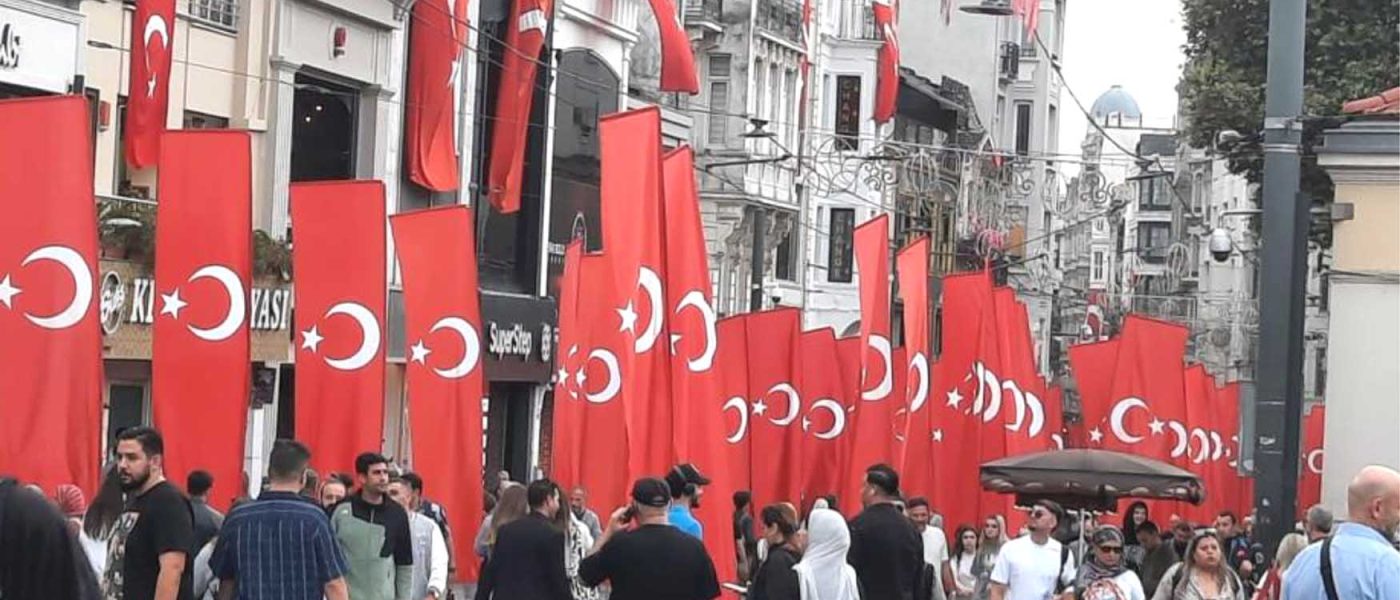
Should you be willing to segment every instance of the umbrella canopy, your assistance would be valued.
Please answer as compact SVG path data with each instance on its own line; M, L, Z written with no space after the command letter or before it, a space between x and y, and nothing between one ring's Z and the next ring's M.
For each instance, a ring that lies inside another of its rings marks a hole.
M1124 453L1089 449L1071 449L1041 452L1010 457L984 463L980 468L980 478L983 489L1000 493L1014 493L1024 497L1083 498L1099 502L1113 501L1125 497L1178 500L1198 504L1203 500L1203 488L1199 477L1187 471L1159 461Z

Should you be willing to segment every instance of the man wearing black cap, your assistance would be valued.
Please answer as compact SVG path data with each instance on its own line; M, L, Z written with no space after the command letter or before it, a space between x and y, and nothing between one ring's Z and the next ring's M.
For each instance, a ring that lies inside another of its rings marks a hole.
M666 482L670 489L671 503L668 518L671 525L703 541L704 537L702 524L693 516L691 509L699 508L704 485L710 484L710 480L702 475L694 465L687 463L674 466L666 476Z
M671 489L664 480L644 477L633 484L631 505L613 513L602 536L596 543L592 554L584 559L579 566L579 577L586 585L595 586L610 580L612 589L610 600L709 600L719 596L720 590L714 566L700 541L667 523L667 511L672 499Z
M1042 600L1055 597L1073 598L1072 584L1077 571L1073 555L1050 535L1055 531L1064 512L1060 505L1050 500L1039 500L1033 505L1028 522L1029 534L1008 542L1002 546L990 575L990 600Z
M924 577L924 553L922 539L912 522L903 515L897 503L900 497L898 473L888 465L878 464L868 468L861 496L865 509L850 523L851 539L848 561L855 570L866 597L873 600L914 600L925 596L915 593Z

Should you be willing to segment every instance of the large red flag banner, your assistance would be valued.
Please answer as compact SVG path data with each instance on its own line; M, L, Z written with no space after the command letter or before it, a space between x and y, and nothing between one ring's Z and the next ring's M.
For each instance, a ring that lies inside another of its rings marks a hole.
M695 95L699 90L699 85L694 56L687 33L681 24L674 0L647 0L655 19L660 39L662 59L659 86L659 90L665 92L682 92Z
M356 454L381 449L385 387L383 353L385 302L386 246L384 188L378 180L292 184L290 189L293 230L296 247L292 260L298 283L295 287L296 365L296 437L310 447L318 469L351 472Z
M515 213L520 207L527 135L533 101L537 88L537 72L548 26L553 16L553 0L514 0L511 18L507 20L505 46L492 132L490 160L487 184L490 202L497 211L504 214Z
M458 205L396 215L390 219L402 270L406 341L408 347L407 380L410 422L413 442L413 468L431 484L434 496L446 509L452 530L458 533L452 540L461 578L475 581L477 561L471 559L476 530L483 518L483 478L470 475L483 473L482 408L486 386L482 365L481 322L473 212L467 207Z
M666 277L664 198L659 107L654 107L613 114L600 118L601 205L604 251L612 262L614 294L606 294L618 300L613 317L607 320L625 334L626 342L619 356L623 380L623 400L629 432L629 474L633 477L666 473L673 466L676 451L670 397L671 374L667 317L669 304L664 284Z
M775 502L800 500L803 473L801 419L803 403L796 386L800 385L802 369L800 347L800 312L793 308L780 308L751 314L746 319L746 333L748 340L748 397L752 402L749 429L751 477L754 504L760 507Z
M441 192L455 190L459 184L456 144L455 95L459 72L458 57L466 42L464 26L459 27L456 19L466 17L453 12L465 6L465 0L418 0L411 9L413 22L410 29L408 82L406 91L404 152L409 176L413 182L430 190Z
M885 123L894 118L900 80L899 70L900 60L900 52L897 31L897 11L893 4L893 0L873 0L872 9L875 25L881 37L881 44L877 58L876 96L873 116L875 123Z
M716 367L720 374L723 402L719 410L722 414L724 427L723 465L718 468L718 475L729 477L730 485L736 490L751 490L751 470L750 466L751 444L751 425L754 419L751 413L749 373L749 350L747 321L752 314L742 314L720 320L717 325L719 351L716 360ZM720 555L713 555L717 561Z
M176 20L176 0L137 0L131 23L131 44L126 113L123 128L125 160L134 168L144 168L155 164L160 154L161 134L165 131L172 59L172 46Z
M191 470L206 469L220 482L241 482L246 416L251 383L247 300L252 268L251 144L248 132L206 129L202 131L172 131L164 135L159 163L160 200L157 225L155 282L159 308L155 317L152 364L152 397L154 420L165 436L165 475L182 482ZM225 511L236 496L244 492L235 485L223 485L210 503Z
M801 336L802 377L798 389L805 402L801 423L804 434L802 450L803 466L802 496L803 508L807 508L816 497L837 494L844 485L842 465L845 455L849 452L850 436L846 435L848 413L853 410L837 349L837 341L830 327L804 332Z
M79 96L0 100L0 131L6 132L0 144L0 203L7 216L0 220L0 341L0 446L0 466L8 473L52 491L57 484L76 483L92 497L98 480L102 393L102 364L97 293L97 219L92 187L93 167L87 103Z
M1128 452L1175 463L1186 454L1180 442L1189 435L1184 396L1185 367L1183 362L1188 331L1184 326L1137 315L1127 315L1118 344L1118 354L1106 405L1091 405L1085 401L1083 412L1086 424L1090 427L1091 442L1101 441L1103 448Z
M1112 403L1111 399L1114 370L1118 361L1119 340L1115 338L1103 341L1077 344L1069 348L1067 353L1072 375L1077 385L1082 410L1081 428L1088 437L1078 441L1092 448L1101 448L1103 443L1103 431L1099 426ZM1086 423L1091 423L1086 427L1082 427Z
M564 486L584 486L596 505L611 510L624 504L630 480L624 466L628 461L628 434L623 406L622 374L618 357L624 345L623 336L613 324L616 317L614 296L610 295L612 274L608 255L583 255L581 242L576 241L566 250L564 274L561 280L559 366L556 376L552 467L555 478ZM581 282L604 282L601 286L585 288Z
M1308 508L1321 502L1322 471L1324 467L1324 443L1325 407L1321 405L1313 405L1303 418L1302 453L1297 498L1298 519L1302 519Z
M864 477L865 468L877 463L895 464L902 454L895 434L895 419L904 398L895 395L896 370L904 368L894 361L890 327L890 292L888 216L882 214L856 227L853 233L853 252L856 261L860 302L860 336L863 347L861 392L853 414L852 451L848 474L848 491L857 490Z
M926 495L931 487L931 464L929 460L930 410L926 409L931 387L930 305L928 296L930 249L929 237L921 237L897 252L896 261L899 289L903 303L904 344L908 362L899 367L907 372L907 381L901 409L905 417L903 454L897 461L907 493Z

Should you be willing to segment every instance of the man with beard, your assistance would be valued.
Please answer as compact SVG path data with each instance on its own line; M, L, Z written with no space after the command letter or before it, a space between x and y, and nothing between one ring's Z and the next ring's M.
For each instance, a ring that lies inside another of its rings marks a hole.
M665 480L671 491L672 500L668 516L671 525L703 541L704 537L702 524L692 515L692 509L699 508L703 491L702 486L710 484L710 480L704 476L693 464L686 463L677 465L670 470Z
M413 565L412 540L408 515L403 506L388 499L389 474L388 459L376 453L364 452L355 459L355 468L360 490L335 506L330 519L332 530L345 553L349 568L346 579L350 600L408 600L412 587Z
M163 439L159 432L150 427L131 427L117 436L117 468L121 486L128 500L125 510L116 523L110 544L107 571L103 577L103 592L106 597L127 600L192 600L192 554L195 541L192 507L188 499L166 480L163 471Z
M1351 600L1394 600L1400 597L1400 555L1391 545L1400 527L1400 472L1387 467L1371 465L1362 469L1351 482L1347 490L1348 519L1336 527L1332 536L1309 546L1298 555L1284 575L1282 591L1284 600L1310 600L1324 598Z

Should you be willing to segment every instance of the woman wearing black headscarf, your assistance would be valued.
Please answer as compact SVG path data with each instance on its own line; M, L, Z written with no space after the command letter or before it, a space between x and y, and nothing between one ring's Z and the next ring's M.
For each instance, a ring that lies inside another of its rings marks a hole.
M20 487L11 479L0 479L0 598L62 600L90 600L98 598L98 590L94 574L63 517L54 505L41 495Z
M1096 529L1090 537L1090 549L1086 559L1079 569L1075 581L1075 592L1077 600L1146 600L1145 592L1137 575L1128 569L1123 557L1125 542L1123 534L1118 528L1108 525Z
M1137 537L1137 529L1150 519L1147 504L1141 500L1131 503L1123 518L1122 532L1125 540L1125 552L1124 557L1129 568L1138 571L1145 555L1144 551Z

